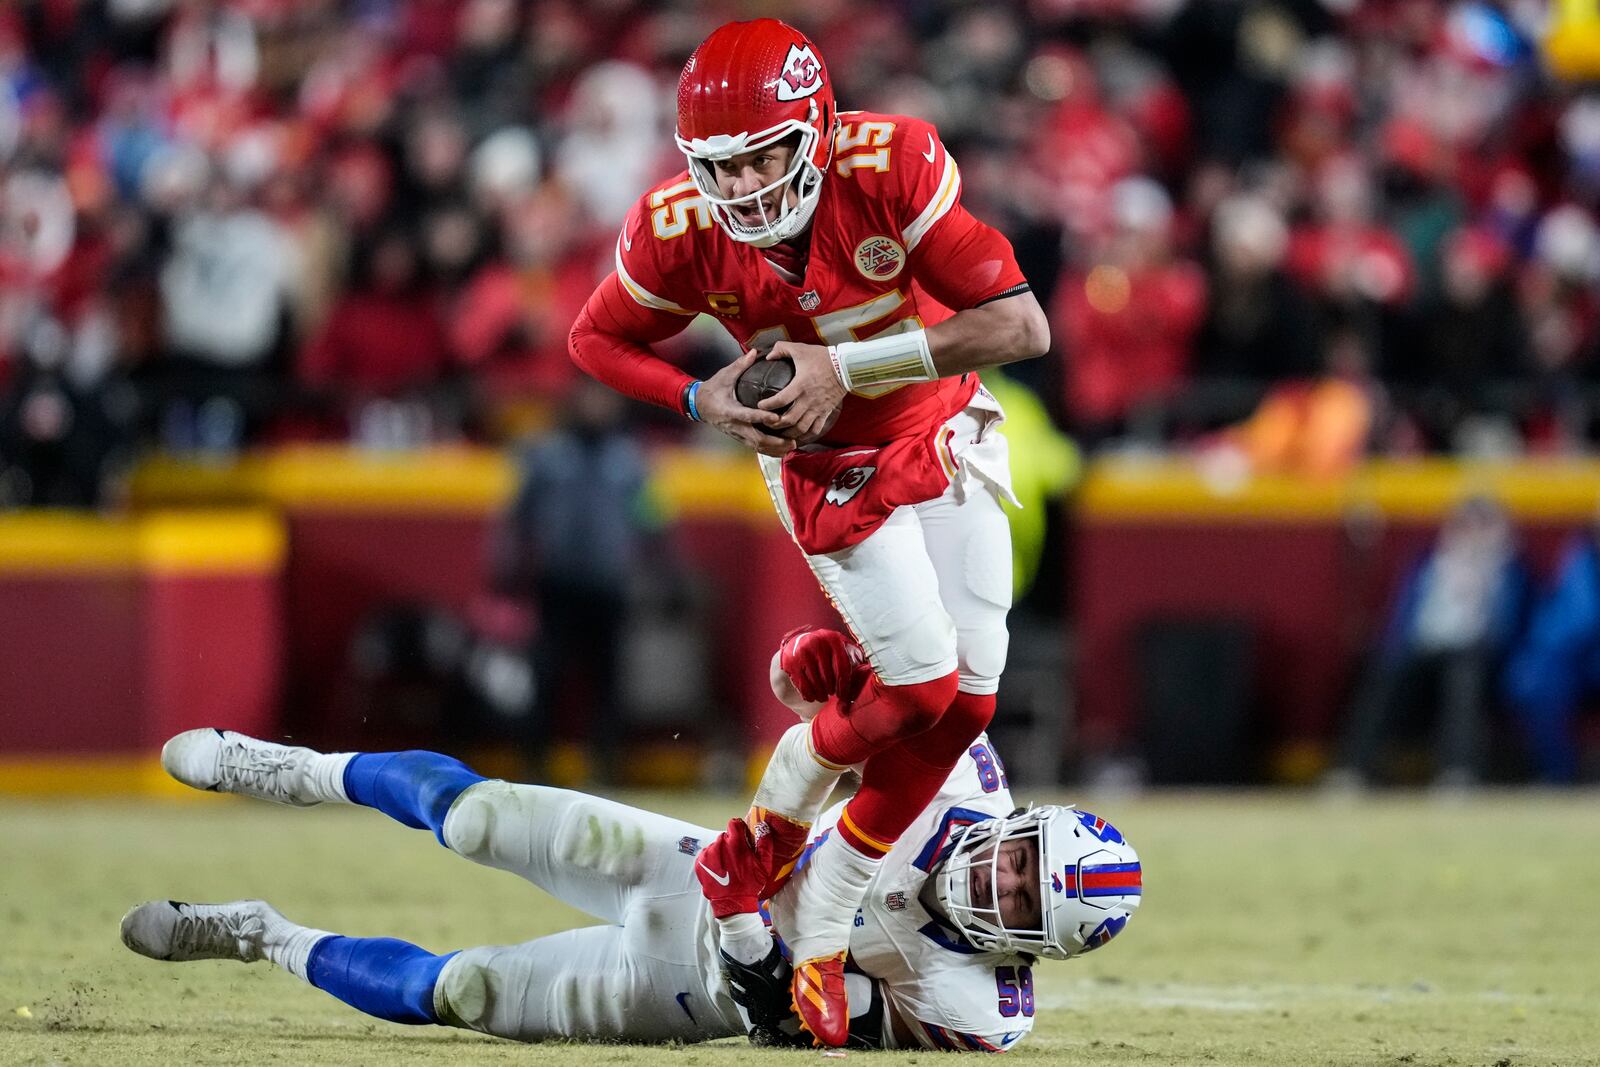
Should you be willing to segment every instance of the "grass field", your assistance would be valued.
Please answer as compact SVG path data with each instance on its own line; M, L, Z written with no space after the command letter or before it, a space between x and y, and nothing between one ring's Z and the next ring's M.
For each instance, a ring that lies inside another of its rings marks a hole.
M1507 794L1459 800L1415 796L1341 802L1284 794L1163 795L1084 806L1111 817L1141 852L1146 871L1145 905L1115 944L1091 957L1040 968L1037 1028L1011 1059L1049 1064L1359 1065L1600 1065L1600 796ZM300 812L204 796L189 803L0 803L0 1064L713 1064L817 1058L819 1053L755 1052L737 1040L684 1048L521 1046L439 1028L404 1027L371 1020L264 964L159 964L131 955L117 940L117 921L130 904L165 895L198 901L262 896L299 921L353 934L403 936L436 950L524 938L586 921L509 875L475 868L374 813L339 808ZM678 797L632 798L710 825L723 820L736 801ZM925 1063L932 1053L886 1053L874 1061Z

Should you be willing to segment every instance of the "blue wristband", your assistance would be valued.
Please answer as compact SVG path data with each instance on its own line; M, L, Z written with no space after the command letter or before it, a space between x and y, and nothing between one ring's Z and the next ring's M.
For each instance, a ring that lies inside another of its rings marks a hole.
M698 411L696 400L697 393L703 382L696 380L689 384L685 390L684 399L686 412L691 421L702 422L701 416Z

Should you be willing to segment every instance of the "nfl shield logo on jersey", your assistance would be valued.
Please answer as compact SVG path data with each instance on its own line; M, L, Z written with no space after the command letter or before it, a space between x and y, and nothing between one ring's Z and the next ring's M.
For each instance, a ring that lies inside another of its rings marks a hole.
M876 471L876 466L859 466L845 469L835 476L825 496L825 502L838 506L842 506L855 496Z
M871 281L889 281L900 273L906 263L906 253L900 244L886 235L875 235L862 241L855 250L855 262L860 273Z
M798 303L802 310L809 312L816 310L820 305L820 297L815 289L806 291L799 296Z
M896 912L905 910L907 906L907 897L905 891L893 891L885 895L885 906L887 910Z

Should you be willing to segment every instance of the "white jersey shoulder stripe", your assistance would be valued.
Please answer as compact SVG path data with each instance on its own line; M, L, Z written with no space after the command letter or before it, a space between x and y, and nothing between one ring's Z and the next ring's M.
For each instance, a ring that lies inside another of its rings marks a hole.
M636 302L650 308L682 315L694 316L698 313L652 293L638 284L627 272L623 259L623 241L619 235L615 253L615 264L618 277L625 289Z
M914 249L929 229L953 207L959 198L960 182L959 172L954 160L946 149L944 154L945 166L938 186L929 202L920 215L902 231L907 252Z

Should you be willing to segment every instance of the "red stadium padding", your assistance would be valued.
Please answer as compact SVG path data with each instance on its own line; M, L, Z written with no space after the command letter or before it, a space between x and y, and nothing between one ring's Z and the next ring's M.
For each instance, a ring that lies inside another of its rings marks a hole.
M176 731L220 721L254 733L277 731L284 613L280 588L286 541L281 521L265 511L232 512L152 513L136 518L108 519L90 515L52 513L15 515L0 520L0 762L45 756L149 752Z

